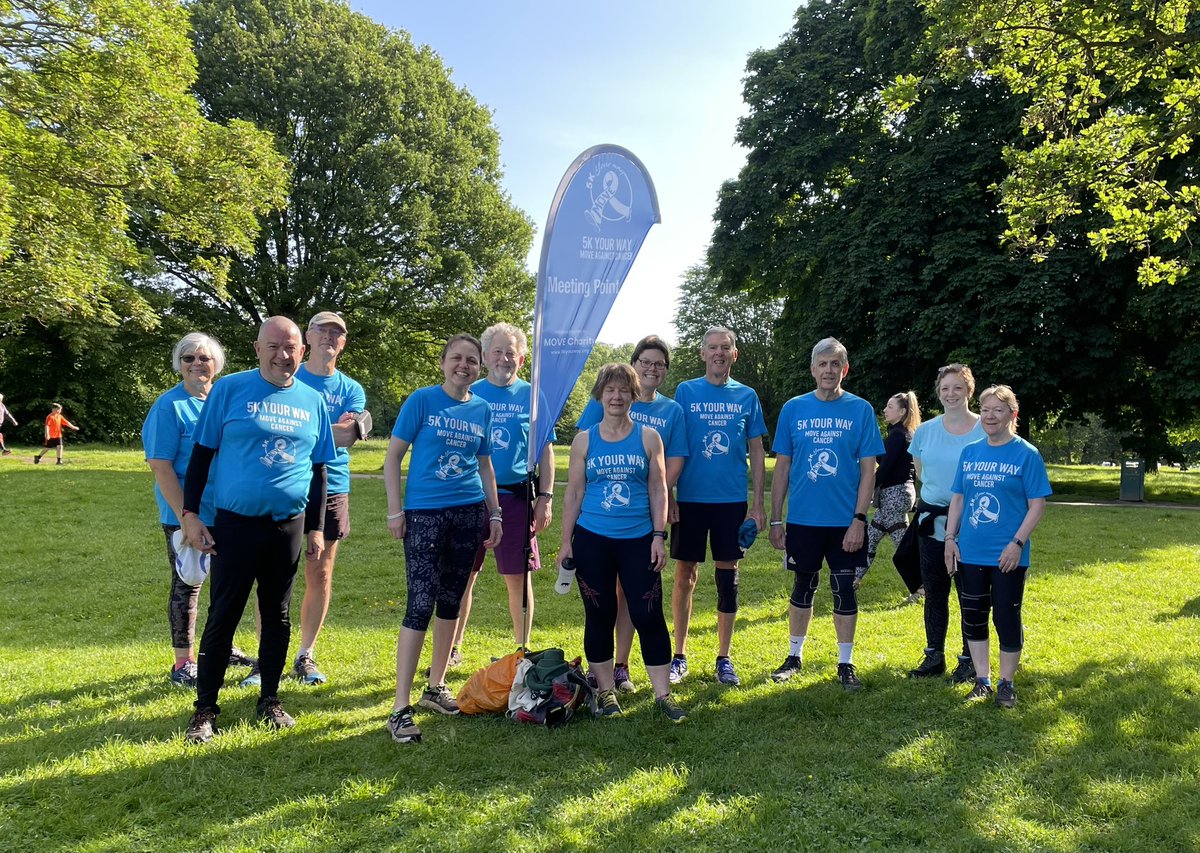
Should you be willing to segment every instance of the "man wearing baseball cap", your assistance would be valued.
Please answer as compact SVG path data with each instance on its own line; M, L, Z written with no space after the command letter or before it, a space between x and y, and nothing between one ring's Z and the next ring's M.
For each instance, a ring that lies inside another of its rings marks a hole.
M293 664L293 675L305 684L316 685L326 682L326 676L317 668L314 651L331 599L331 581L340 541L350 533L349 501L350 481L348 448L370 429L363 429L366 401L363 386L337 369L336 363L347 342L347 325L342 317L331 311L323 311L310 318L306 333L309 359L297 370L296 379L320 393L326 404L336 447L336 461L327 464L327 495L325 515L325 549L317 558L305 560L305 589L301 610L301 640L299 650Z

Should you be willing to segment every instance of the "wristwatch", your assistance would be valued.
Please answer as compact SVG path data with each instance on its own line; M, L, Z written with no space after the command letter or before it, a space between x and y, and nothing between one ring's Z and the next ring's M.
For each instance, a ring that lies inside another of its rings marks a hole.
M865 525L867 521L867 517L865 513L855 513L853 517L854 519L863 522Z

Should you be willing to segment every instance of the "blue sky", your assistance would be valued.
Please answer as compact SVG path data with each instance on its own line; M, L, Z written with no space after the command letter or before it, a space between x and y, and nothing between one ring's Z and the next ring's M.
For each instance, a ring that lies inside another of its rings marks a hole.
M536 270L541 232L555 190L564 171L578 154L595 143L618 143L642 159L656 185L663 222L653 227L599 338L610 343L624 343L654 332L674 341L673 319L681 274L701 259L712 232L711 219L720 183L737 175L746 153L734 143L735 124L744 111L741 95L746 56L755 49L775 46L790 27L797 1L703 2L609 0L601 4L510 2L385 2L381 0L351 0L351 7L388 26L408 31L416 43L429 45L451 70L452 79L490 109L502 138L501 153L505 188L515 204L529 215L539 232L528 265Z

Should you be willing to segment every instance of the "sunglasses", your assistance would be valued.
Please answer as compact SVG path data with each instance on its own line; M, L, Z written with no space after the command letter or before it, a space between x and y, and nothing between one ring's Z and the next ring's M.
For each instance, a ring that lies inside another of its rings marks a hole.
M182 363L189 364L198 361L203 364L211 363L214 359L210 356L206 355L189 354L180 356L180 360Z

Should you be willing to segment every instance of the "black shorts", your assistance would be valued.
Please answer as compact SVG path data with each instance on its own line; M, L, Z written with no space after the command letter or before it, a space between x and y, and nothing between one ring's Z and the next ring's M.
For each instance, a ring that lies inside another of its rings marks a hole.
M706 558L706 544L711 544L713 561L736 562L745 556L738 542L738 531L746 517L748 504L744 501L728 503L678 502L680 521L672 526L671 543L671 557L682 562L704 562Z
M63 443L61 436L60 437L48 439L44 443L44 447L48 449L51 448L61 447Z
M850 552L843 550L842 545L847 527L822 527L792 524L786 525L785 552L785 567L792 571L808 574L819 572L823 561L828 563L832 573L853 573L858 567L867 565L866 540L858 551Z
M326 542L340 541L348 536L350 532L349 497L347 493L328 495L327 499L323 534Z

